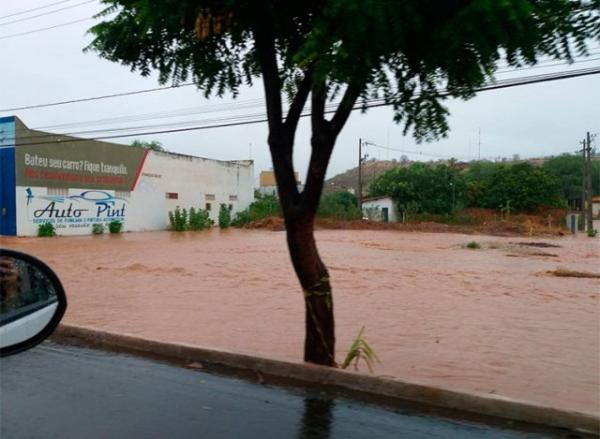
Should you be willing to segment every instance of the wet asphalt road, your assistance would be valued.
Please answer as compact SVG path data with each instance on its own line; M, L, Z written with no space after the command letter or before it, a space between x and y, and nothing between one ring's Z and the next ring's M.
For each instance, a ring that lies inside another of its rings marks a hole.
M506 439L548 437L532 433L515 432L477 424L390 410L343 399L330 399L319 394L266 386L135 357L82 348L45 343L30 351L0 360L0 438L5 439L36 438L86 439L103 438L356 438L475 438Z

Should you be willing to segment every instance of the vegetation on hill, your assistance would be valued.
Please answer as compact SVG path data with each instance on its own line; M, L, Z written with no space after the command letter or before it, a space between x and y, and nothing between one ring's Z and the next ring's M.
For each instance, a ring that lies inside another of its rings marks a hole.
M502 163L480 162L465 170L445 165L430 166L422 163L415 163L405 168L396 168L385 173L376 179L369 187L369 194L375 196L390 195L396 202L400 213L404 215L425 214L450 214L467 207L498 209L505 213L518 212L529 212L543 207L550 208L563 207L565 203L558 178L543 168L526 163L506 164Z
M564 154L559 156L553 157L546 160L543 165L544 169L556 177L559 181L564 198L569 199L577 198L581 197L582 191L582 158L580 154ZM600 159L592 160L592 190L594 195L600 194Z

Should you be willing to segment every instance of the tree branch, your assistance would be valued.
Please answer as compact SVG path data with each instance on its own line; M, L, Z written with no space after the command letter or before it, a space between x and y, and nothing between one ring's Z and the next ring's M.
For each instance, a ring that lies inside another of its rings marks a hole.
M361 92L361 86L355 82L349 84L339 105L334 115L331 120L331 127L332 135L336 138L345 124Z
M275 38L273 33L272 22L274 21L268 19L272 15L269 6L265 3L263 13L258 15L253 31L255 38L255 47L261 68L267 109L267 113L270 136L274 135L277 136L281 134L282 120L281 81L280 79L275 46Z
M300 116L305 105L312 86L313 75L313 68L311 65L305 72L302 80L299 85L295 96L290 106L284 125L287 132L289 134L293 137L295 133Z
M327 95L325 81L321 81L317 83L313 83L311 94L311 119L313 138L316 134L321 136L327 134L328 126L327 128L328 122L325 118L325 106ZM313 149L315 145L313 141Z

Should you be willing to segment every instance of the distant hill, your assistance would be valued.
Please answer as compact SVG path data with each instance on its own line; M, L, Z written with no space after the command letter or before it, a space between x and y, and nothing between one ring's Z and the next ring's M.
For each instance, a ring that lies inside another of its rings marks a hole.
M362 171L363 193L366 193L370 182L383 173L391 169L402 166L408 166L411 162L407 161L403 162L395 160L383 161L378 161L373 159L364 163L362 167ZM354 167L325 181L324 188L324 192L332 192L344 190L349 190L356 194L358 189L358 167Z
M375 159L371 159L364 164L362 168L363 195L367 194L369 185L376 177L393 168L408 166L415 162L408 160L401 161L397 160L387 160L379 161ZM356 194L358 190L358 167L354 167L325 181L324 186L324 192L332 192L346 190L350 191ZM495 161L509 163L528 162L535 166L541 166L548 157L521 159L516 155L511 159L498 157ZM454 162L454 165L464 169L469 168L470 162ZM425 163L432 165L441 164L448 164L448 160L433 160Z

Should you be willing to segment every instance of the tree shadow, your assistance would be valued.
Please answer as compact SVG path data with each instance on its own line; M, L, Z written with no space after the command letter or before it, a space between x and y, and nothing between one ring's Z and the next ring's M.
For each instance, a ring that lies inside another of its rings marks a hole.
M332 410L335 405L334 401L326 398L312 397L307 397L304 401L304 411L300 428L299 439L328 439L330 435L333 418Z

